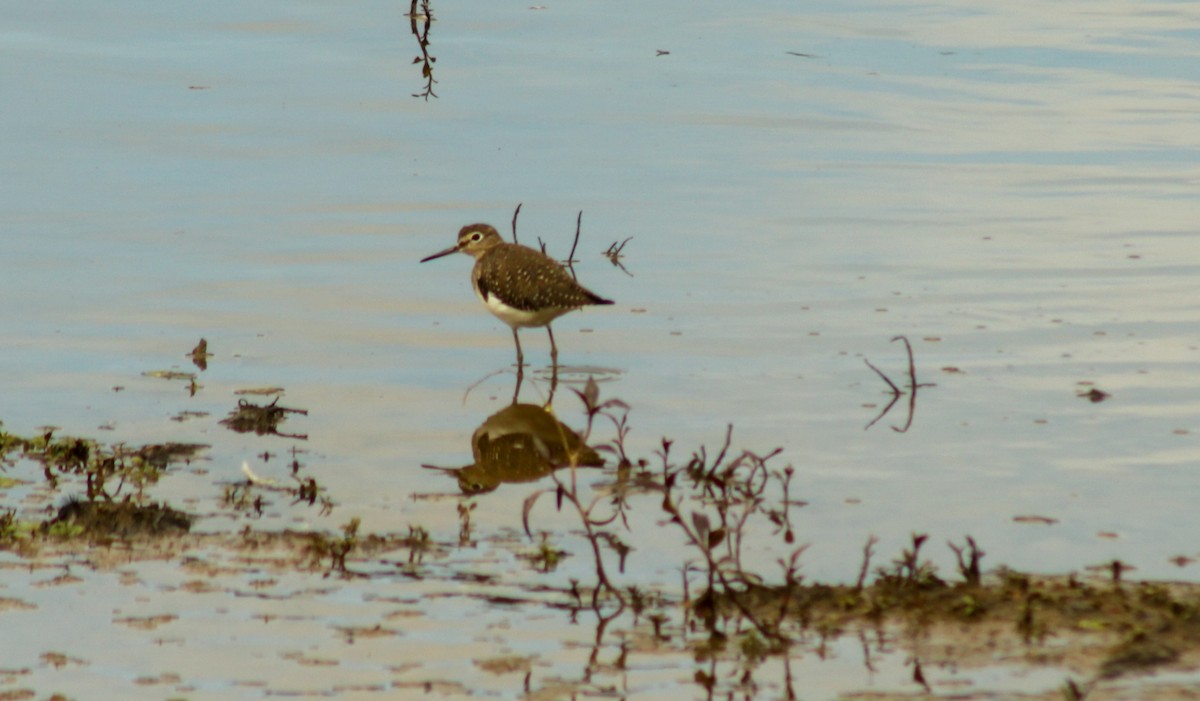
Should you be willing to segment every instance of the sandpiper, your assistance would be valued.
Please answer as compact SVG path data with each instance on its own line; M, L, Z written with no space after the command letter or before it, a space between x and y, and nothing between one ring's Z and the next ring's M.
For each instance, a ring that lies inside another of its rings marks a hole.
M522 245L505 242L495 228L487 224L477 223L462 227L453 246L422 259L422 263L459 252L471 255L476 261L470 278L475 292L491 313L511 327L516 347L518 374L523 366L523 355L518 334L520 327L545 327L550 340L552 367L557 368L557 350L550 323L560 316L587 305L608 305L614 302L599 296L579 285L560 263L540 252Z

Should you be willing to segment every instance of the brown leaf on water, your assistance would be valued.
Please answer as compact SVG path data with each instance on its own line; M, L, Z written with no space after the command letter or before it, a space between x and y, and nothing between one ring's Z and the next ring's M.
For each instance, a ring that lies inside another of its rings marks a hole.
M588 379L585 385L583 395L587 405L589 408L598 406L599 388L593 377L589 375Z
M193 349L190 354L193 364L202 371L207 370L207 359L213 355L207 352L207 339L201 338L198 343Z

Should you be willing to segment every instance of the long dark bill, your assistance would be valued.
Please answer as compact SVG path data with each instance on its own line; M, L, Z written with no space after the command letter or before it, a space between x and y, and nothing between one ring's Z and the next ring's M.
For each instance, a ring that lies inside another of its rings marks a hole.
M460 248L456 245L424 258L419 261L422 263L436 259L458 252Z

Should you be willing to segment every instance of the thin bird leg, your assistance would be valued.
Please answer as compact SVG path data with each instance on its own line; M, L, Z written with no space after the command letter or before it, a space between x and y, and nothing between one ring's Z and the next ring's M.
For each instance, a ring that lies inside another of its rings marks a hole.
M517 353L517 363L518 373L520 374L524 365L523 358L523 354L517 330L514 326L512 330Z
M558 364L558 354L551 326L547 324L546 328L549 336L551 352L552 367L556 372Z
M550 342L552 366L551 368L552 372L550 395L550 401L552 401L553 395L556 389L558 378L558 352L551 327L548 323L546 327Z
M517 403L521 386L523 379L523 355L517 330L514 326L513 331L514 341L516 345L517 353L517 376L513 399L513 405Z

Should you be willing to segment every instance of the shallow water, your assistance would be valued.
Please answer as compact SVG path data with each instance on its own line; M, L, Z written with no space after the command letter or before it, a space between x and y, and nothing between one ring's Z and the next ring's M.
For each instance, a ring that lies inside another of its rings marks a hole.
M435 6L431 36L436 96L427 100L404 4L291 3L185 6L6 3L0 59L11 106L0 113L0 211L5 219L0 421L19 434L45 424L111 441L212 443L206 463L165 480L154 494L205 514L200 531L238 531L243 521L220 508L221 484L240 479L243 460L265 477L287 478L282 460L261 465L253 456L301 444L305 466L339 504L331 516L278 506L265 525L334 527L357 515L368 532L399 532L419 523L443 541L457 533L456 500L411 497L454 492L454 483L420 464L466 465L471 431L512 396L510 333L472 298L465 256L419 265L417 260L448 245L460 225L482 219L506 232L518 202L520 238L564 257L583 209L578 276L617 305L568 315L555 325L564 364L600 370L602 393L631 405L630 453L649 457L667 435L680 455L719 445L730 423L736 449L784 450L777 463L795 465L804 574L820 580L852 580L868 534L889 557L915 532L930 533L934 560L950 567L943 541L975 535L993 565L1062 573L1121 558L1141 577L1196 580L1196 565L1180 568L1169 558L1195 556L1199 291L1196 32L1200 11L1187 5L1119 2L1057 5L873 2L811 6L762 1L749 8L696 3ZM237 405L237 388L282 385L285 405L310 411L287 421L307 442L234 435L216 423ZM912 339L921 389L909 432L902 407L864 431L889 397L864 357L902 383L907 362L896 334ZM534 487L515 484L478 500L475 526L485 532L519 531L521 502ZM674 585L677 541L641 538L629 580ZM504 625L505 613L444 599L438 634L486 636L470 624ZM191 365L184 355L203 336L214 354L198 393L141 372ZM520 570L503 547L453 555L457 566ZM95 662L79 674L129 681L147 665L134 658ZM188 646L220 609L245 612L220 594L188 615ZM87 600L106 600L137 595L105 574L87 575ZM335 582L346 616L364 626L382 613ZM549 362L544 333L523 332L527 360ZM553 585L589 574L584 556L567 561ZM579 405L560 387L558 415L578 427ZM78 623L101 639L114 629L106 612ZM627 236L623 273L599 253ZM1113 395L1099 404L1075 396L1086 381ZM53 638L29 645L99 659ZM568 529L571 521L543 509L542 527ZM303 665L319 688L333 688L317 664ZM137 570L154 590L171 572ZM52 603L24 616L39 631ZM537 402L545 382L524 386L524 398ZM1023 514L1056 519L1053 525L1012 521ZM691 678L684 660L663 677ZM516 583L546 580L522 569ZM220 696L233 676L210 682ZM209 416L172 422L184 410Z

